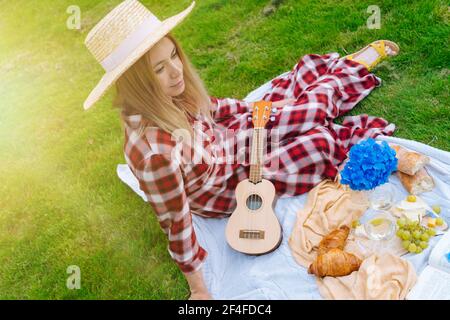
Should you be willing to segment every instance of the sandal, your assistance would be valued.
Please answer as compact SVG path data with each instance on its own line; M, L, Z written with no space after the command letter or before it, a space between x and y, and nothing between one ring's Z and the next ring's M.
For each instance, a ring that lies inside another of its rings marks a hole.
M355 53L345 56L344 58L355 61L362 64L370 71L379 63L386 58L390 56L396 56L400 50L398 45L394 42L387 40L378 40L371 43L362 49ZM365 51L368 47L372 47L378 52L378 57L370 65L363 61L353 58L356 56ZM388 54L385 49L386 45L391 49L392 53Z

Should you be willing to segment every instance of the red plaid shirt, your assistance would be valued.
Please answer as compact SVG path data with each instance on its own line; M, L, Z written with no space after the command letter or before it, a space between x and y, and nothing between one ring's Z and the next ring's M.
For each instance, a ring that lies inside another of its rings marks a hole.
M251 114L248 103L237 99L211 97L211 105L217 125L212 126L199 114L194 124L195 136L201 139L190 147L173 139L169 133L154 127L147 128L143 136L138 138L135 130L141 120L141 115L134 115L127 118L126 122L124 152L127 163L138 180L157 216L159 223L169 239L168 251L183 272L188 273L198 270L208 253L198 244L193 227L191 213L207 217L228 217L236 207L234 190L237 184L249 176L250 143L253 125L248 119ZM380 79L368 72L364 66L354 61L340 59L337 53L322 55L304 55L289 73L271 80L271 89L262 99L268 101L276 101L294 97L296 102L274 110L272 121L267 122L267 148L264 155L263 178L273 181L278 197L296 196L307 192L324 179L336 177L338 167L346 157L349 148L360 140L381 134L392 135L396 126L383 119L364 115L346 117L341 125L333 124L333 119L346 113L381 83Z

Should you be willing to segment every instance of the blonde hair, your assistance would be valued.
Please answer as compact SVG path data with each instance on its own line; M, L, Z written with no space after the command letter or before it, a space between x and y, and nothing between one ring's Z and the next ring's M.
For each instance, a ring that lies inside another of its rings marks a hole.
M188 116L195 118L198 113L203 114L211 123L215 123L212 115L211 104L211 100L203 82L178 43L170 33L166 35L172 42L175 46L183 65L183 76L185 84L185 89L183 93L175 97L169 97L163 92L153 68L148 52L129 68L116 82L116 96L113 102L114 107L119 108L122 124L126 116L137 114L142 115L142 123L137 134L142 135L146 127L150 125L158 127L169 133L173 133L175 129L186 129L192 137L193 133L192 125L189 123Z

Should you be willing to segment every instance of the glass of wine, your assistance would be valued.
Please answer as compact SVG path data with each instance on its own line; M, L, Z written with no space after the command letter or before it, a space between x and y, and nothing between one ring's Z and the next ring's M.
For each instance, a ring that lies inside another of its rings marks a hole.
M381 210L373 210L368 218L364 224L364 229L368 237L372 240L387 240L391 239L394 235L396 231L396 223L392 216L387 211Z
M393 206L395 193L395 189L390 183L385 183L373 189L368 192L368 198L370 203L370 207L375 210L389 210Z

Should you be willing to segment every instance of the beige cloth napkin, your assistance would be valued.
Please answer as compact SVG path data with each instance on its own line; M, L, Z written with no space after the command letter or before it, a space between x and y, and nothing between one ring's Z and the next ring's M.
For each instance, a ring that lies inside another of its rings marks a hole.
M369 207L367 196L362 192L357 192L347 189L342 184L326 179L310 190L304 207L297 212L297 218L288 242L295 259L301 266L308 267L315 260L317 255L316 250L319 243L323 237L333 230L343 225L351 226L353 220L358 220Z
M381 255L375 254L364 260L360 267L359 271L355 271L349 275L342 277L326 277L317 279L319 291L323 298L328 299L349 300L347 299L364 300L403 300L416 282L417 278L415 271L411 263L392 254L387 253Z
M317 258L317 247L322 238L331 231L343 225L351 226L353 220L357 220L364 214L369 207L367 193L359 191L354 191L344 185L340 184L339 174L334 181L328 179L324 180L310 191L304 207L297 212L297 219L288 242L294 258L299 264L307 268ZM391 269L404 269L409 273L414 271L410 265L405 269L403 259L397 257L405 253L398 237L394 237L390 240L381 242L370 240L364 236L356 236L353 229L347 240L344 250L354 254L364 261L375 254L384 258L385 255L389 255L393 258L389 261L395 265L387 265L380 267L381 278L388 277ZM335 293L327 297L348 296L362 297L367 295L361 295L352 284L347 290L356 290L351 294ZM333 286L327 289L329 284L334 284L334 281L318 281L320 293L333 290ZM409 289L410 282L398 282L398 287ZM385 299L390 299L391 295L386 295ZM365 278L360 276L359 281ZM401 298L400 294L397 298Z

